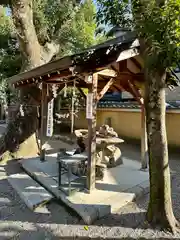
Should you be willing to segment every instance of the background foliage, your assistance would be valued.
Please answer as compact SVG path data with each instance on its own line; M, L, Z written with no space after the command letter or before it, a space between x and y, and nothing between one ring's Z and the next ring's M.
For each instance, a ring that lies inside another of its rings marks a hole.
M33 11L34 23L39 42L44 46L48 42L54 41L58 44L60 44L60 48L59 52L52 60L65 55L72 54L81 51L81 50L104 40L105 38L101 35L96 36L95 32L97 27L95 16L96 10L94 3L90 0L86 0L82 2L77 0L65 0L61 1L55 0L33 0ZM19 73L22 65L22 59L18 43L16 39L10 8L6 7L0 5L0 83L1 81L0 91L1 99L6 99L6 93L9 94L8 98L12 96L12 92L6 83L6 79L11 76Z
M153 0L144 1L140 0L134 0L130 1L126 0L96 0L99 6L98 10L97 19L99 25L103 24L107 24L111 26L119 26L123 28L127 28L136 32L136 34L139 39L143 39L146 49L146 62L149 68L153 69L158 68L168 68L177 66L180 60L180 0L159 1Z

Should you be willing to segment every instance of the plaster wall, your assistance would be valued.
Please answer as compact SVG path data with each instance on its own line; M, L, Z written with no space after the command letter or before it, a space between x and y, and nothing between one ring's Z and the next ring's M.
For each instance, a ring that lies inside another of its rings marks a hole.
M108 121L110 121L112 126L117 133L118 133L120 137L125 137L127 138L140 140L141 136L141 113L139 109L114 109L106 108L108 109L102 108L104 109L98 109L97 114L97 128L101 125ZM174 146L180 146L180 110L168 110L166 114L166 119L167 133L168 141L169 145ZM83 110L79 112L78 116L75 120L75 127L78 128L87 128L87 123L85 110Z

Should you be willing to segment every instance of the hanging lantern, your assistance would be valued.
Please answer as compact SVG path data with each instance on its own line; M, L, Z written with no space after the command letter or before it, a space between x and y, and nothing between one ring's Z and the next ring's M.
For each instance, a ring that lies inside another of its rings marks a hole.
M56 98L57 96L57 89L58 89L56 84L53 84L52 87L53 97Z

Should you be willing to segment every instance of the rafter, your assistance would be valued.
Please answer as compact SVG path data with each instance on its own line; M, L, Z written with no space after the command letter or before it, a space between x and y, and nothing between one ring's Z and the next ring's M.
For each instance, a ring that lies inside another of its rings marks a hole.
M142 68L141 64L138 62L136 58L132 58L130 59L137 67L137 68L141 70Z
M129 59L127 61L127 68L128 68L130 72L135 74L140 72L141 68L142 67L137 66L137 65L133 60L133 58Z
M145 104L144 103L143 99L137 88L132 82L128 81L129 86L136 97L137 100L140 104L141 105Z
M114 86L117 90L122 92L125 91L127 91L122 87L124 86L117 84L119 85L115 84L114 85Z

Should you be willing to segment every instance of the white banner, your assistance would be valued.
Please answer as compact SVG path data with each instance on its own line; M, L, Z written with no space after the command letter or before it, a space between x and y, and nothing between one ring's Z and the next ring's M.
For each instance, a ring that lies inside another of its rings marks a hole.
M53 113L54 103L54 99L52 99L48 104L48 108L47 112L48 110L47 117L47 125L46 136L51 137L53 134Z
M86 102L86 118L89 119L93 119L93 94L92 93L88 93L87 95Z

